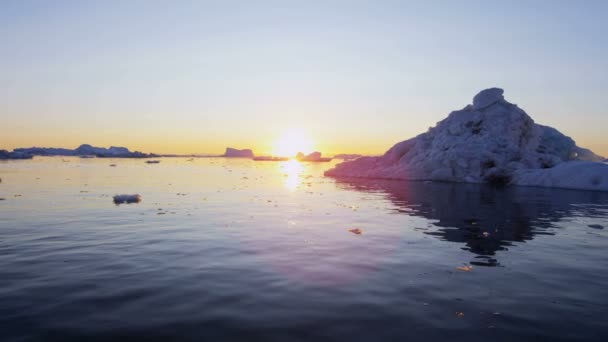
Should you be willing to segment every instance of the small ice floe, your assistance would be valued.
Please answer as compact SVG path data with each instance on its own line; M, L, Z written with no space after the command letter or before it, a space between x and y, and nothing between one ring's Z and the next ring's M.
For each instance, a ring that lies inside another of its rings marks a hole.
M361 235L363 231L361 229L357 228L351 228L353 229L349 229L349 233L350 232L357 235Z
M160 163L160 160L149 160L145 162L148 164L156 164Z
M473 270L473 266L466 265L464 266L457 267L458 270L466 272L469 272Z
M115 195L113 198L114 203L117 205L126 203L128 204L133 203L137 203L141 202L142 198L139 194L123 194L119 195Z

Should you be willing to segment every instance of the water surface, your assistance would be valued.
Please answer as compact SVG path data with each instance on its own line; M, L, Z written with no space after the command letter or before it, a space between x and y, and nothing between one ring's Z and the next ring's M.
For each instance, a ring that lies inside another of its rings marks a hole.
M605 340L608 333L608 197L607 193L520 187L499 189L479 185L324 178L322 174L331 164L256 162L240 159L166 158L154 166L140 160L116 159L37 158L33 160L0 162L0 274L0 340L194 340L298 341L457 340L480 341L544 340L548 341ZM114 206L111 196L121 193L140 193L144 201L138 204ZM348 231L353 227L363 230L359 236Z

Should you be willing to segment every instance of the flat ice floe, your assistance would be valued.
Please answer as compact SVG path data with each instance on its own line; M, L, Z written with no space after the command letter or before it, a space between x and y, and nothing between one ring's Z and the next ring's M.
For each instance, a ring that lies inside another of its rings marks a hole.
M118 204L122 204L126 203L128 204L133 203L137 203L141 202L142 198L139 194L123 194L119 195L115 195L113 198L114 203L118 205Z
M449 114L447 118L439 122L427 132L395 145L381 157L365 157L339 164L324 174L334 177L352 177L485 183L538 186L608 191L608 165L601 163L604 159L587 149L578 147L574 141L553 128L536 124L524 110L504 99L502 89L493 88L482 91L474 97L473 104Z

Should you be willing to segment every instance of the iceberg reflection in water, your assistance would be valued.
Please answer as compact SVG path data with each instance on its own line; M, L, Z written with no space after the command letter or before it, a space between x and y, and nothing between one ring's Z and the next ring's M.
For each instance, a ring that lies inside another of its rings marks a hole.
M394 212L423 217L432 221L425 228L414 228L442 240L465 244L464 249L476 254L471 264L482 266L498 266L497 252L510 250L514 242L522 242L533 239L537 235L553 235L557 233L556 223L574 217L604 218L608 213L608 192L581 191L532 187L493 187L488 185L433 182L412 182L404 181L351 178L336 181L337 186L343 189L374 193L383 193L395 205Z

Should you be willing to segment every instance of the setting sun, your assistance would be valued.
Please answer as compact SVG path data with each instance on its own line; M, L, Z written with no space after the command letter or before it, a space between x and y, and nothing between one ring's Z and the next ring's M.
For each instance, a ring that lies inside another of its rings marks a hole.
M307 135L302 130L296 129L289 129L284 132L275 142L273 148L273 154L277 156L293 157L299 152L306 154L313 152L314 148L314 144L311 138Z

